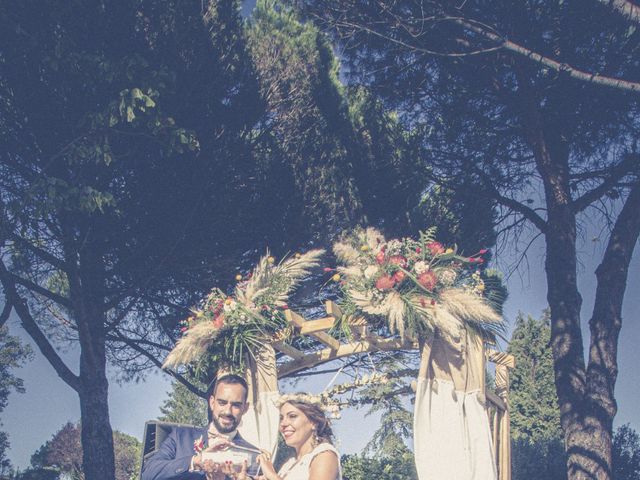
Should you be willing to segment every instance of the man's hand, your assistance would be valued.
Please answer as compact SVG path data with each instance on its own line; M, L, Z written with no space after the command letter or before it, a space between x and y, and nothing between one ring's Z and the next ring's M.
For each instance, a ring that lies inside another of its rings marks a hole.
M203 467L202 469L205 473L207 480L225 480L225 474L223 470L222 465L214 462L210 460L205 460L202 465Z
M193 458L193 466L194 470L198 470L203 471L205 470L204 466L203 453L210 452L214 452L218 451L225 450L230 447L232 443L226 439L219 437L215 439L213 444L208 446L208 447L197 454Z

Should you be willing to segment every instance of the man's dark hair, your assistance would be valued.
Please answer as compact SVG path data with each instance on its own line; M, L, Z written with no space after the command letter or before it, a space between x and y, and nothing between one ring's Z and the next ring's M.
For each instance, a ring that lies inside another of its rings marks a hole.
M249 389L246 380L242 377L238 375L234 374L225 374L212 382L207 392L207 398L210 398L215 393L216 389L219 384L239 384L244 388L245 392L245 402L248 397L248 393Z
M222 383L227 384L238 384L244 387L245 392L245 396L244 400L247 401L248 397L248 385L245 379L239 375L233 374L226 374L221 377L217 378L216 380L212 381L207 390L207 402L214 394L218 385ZM212 415L211 408L207 407L207 413L208 421L211 422L212 420Z

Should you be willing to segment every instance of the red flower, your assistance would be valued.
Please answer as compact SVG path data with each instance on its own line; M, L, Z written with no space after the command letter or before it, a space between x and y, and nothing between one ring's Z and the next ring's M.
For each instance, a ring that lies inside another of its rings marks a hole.
M213 324L216 329L221 329L224 325L224 315L220 315L213 320Z
M427 242L426 246L430 251L433 256L441 254L445 252L445 248L444 247L441 243L436 241L433 241L428 243Z
M418 283L426 289L432 291L435 287L437 283L437 278L433 271L429 270L421 274L417 277Z
M280 307L284 310L290 309L288 308L290 307L286 304L284 304Z
M186 327L181 327L180 330L180 332L184 333L184 332L188 330L188 328Z
M383 264L385 260L385 255L384 250L380 250L376 255L375 259L378 264Z
M393 277L389 275L383 275L377 280L375 285L377 289L383 291L392 289L395 285L395 281Z
M400 255L394 255L389 258L389 263L403 267L407 267L407 260L404 256Z
M421 254L422 250L420 247L416 247L415 250L415 252L419 254L420 252Z
M483 255L487 253L489 251L486 249L481 249L478 253L479 255Z
M404 271L400 270L397 270L393 275L393 279L398 283L400 283L405 279L406 275Z
M205 443L202 434L198 439L194 441L194 452L199 453L203 451Z

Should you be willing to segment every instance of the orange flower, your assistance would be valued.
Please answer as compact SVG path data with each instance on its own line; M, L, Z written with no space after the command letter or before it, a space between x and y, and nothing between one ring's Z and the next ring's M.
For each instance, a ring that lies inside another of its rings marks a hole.
M418 283L426 289L432 291L435 287L437 283L437 278L433 271L429 270L421 274L417 277Z
M426 246L430 251L433 256L441 254L445 252L445 248L444 247L441 243L436 241L433 241L428 243L427 242Z
M377 289L383 291L392 289L395 285L395 281L393 277L389 275L383 275L377 280L375 285Z
M407 263L407 259L404 256L400 255L394 255L389 258L389 263L403 267L406 267Z
M397 270L393 275L394 280L398 283L400 283L405 279L406 275L404 271L401 270Z

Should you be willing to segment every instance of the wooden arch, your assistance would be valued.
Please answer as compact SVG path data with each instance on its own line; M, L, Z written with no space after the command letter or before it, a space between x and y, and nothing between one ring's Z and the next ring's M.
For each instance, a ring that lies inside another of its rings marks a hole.
M418 343L399 338L385 338L369 330L366 320L362 318L350 318L347 322L353 335L345 343L327 333L343 315L340 309L333 301L327 301L325 305L326 317L309 320L291 310L285 310L285 318L297 336L309 336L323 346L319 349L307 352L298 349L284 341L290 336L290 329L275 335L272 339L250 364L248 375L252 398L257 399L260 392L277 390L277 379L338 359L360 353L418 349ZM511 480L511 449L509 419L509 370L515 366L515 361L512 355L490 349L481 342L481 350L482 365L477 366L484 372L488 362L495 364L495 384L492 389L487 386L482 375L482 388L486 400L485 404L492 432L494 454L499 480ZM281 353L279 361L276 364L276 352Z

